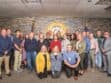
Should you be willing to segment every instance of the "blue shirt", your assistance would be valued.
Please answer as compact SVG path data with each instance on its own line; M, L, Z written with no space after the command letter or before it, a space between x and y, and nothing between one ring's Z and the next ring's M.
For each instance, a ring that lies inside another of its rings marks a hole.
M8 55L9 54L12 48L12 43L9 37L6 37L0 36L0 57L3 56L5 51L8 51Z
M85 51L87 54L90 50L90 40L87 36L83 38L85 39L84 40L86 44L86 48Z
M73 51L69 52L65 52L63 55L65 61L66 59L68 63L72 65L76 64L77 63L77 59L81 58L80 57L79 55L76 51Z
M56 55L56 58L54 54L51 54L51 68L52 72L57 71L61 71L63 58L62 54Z
M20 38L14 37L13 41L15 45L16 44L19 48L21 46L22 40ZM15 48L14 46L15 50L18 50Z
M26 51L29 52L33 52L37 50L38 43L37 43L36 39L34 39L30 40L32 39L26 39L25 42L24 46Z

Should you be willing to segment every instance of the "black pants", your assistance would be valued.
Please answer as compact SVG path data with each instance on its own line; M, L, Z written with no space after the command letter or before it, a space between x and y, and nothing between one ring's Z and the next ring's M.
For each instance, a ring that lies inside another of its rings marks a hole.
M69 78L73 75L74 76L78 76L78 68L71 68L67 66L65 66L65 72L67 77Z
M89 53L85 53L84 64L84 69L87 69L88 68L89 60Z
M10 69L13 69L14 63L14 50L12 49L9 55L10 55L9 64Z
M48 73L46 72L42 73L39 73L38 76L40 79L47 78Z

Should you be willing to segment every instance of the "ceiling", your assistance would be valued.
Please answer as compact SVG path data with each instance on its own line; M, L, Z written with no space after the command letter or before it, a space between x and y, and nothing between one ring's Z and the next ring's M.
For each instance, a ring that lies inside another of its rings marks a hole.
M0 0L0 17L16 17L29 16L33 17L31 16L42 16L47 15L54 16L52 15L57 16L66 16L83 17L98 17L107 18L111 18L111 0Z

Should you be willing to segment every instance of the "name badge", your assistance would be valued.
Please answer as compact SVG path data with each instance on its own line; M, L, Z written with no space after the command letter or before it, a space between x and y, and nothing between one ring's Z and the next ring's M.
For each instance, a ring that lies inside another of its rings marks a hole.
M71 61L71 58L68 58L69 61Z

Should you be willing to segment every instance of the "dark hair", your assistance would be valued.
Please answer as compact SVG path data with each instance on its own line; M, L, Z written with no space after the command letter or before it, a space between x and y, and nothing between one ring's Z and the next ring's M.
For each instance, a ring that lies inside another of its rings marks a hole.
M20 32L20 30L16 30L15 33L18 32Z
M70 35L74 37L72 38L71 36L71 40L77 40L77 36L74 32L73 34Z

